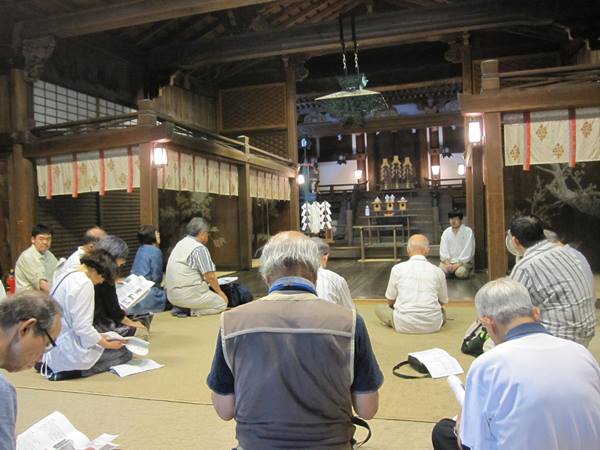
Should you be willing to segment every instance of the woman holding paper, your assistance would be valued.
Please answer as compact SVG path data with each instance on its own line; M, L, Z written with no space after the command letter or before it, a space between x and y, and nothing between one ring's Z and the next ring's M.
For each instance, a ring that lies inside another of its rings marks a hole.
M99 333L93 326L94 310L94 286L105 281L110 282L114 280L116 268L114 260L109 253L103 250L97 250L81 258L81 264L77 269L67 272L53 287L51 294L63 308L62 329L53 349L44 355L40 371L48 380L55 381L83 377L106 371L112 366L128 362L133 355L124 347L124 341L114 341Z
M163 256L159 247L160 243L160 235L158 231L154 226L148 225L143 225L138 232L138 240L140 244L135 257L131 271L133 274L141 276L155 283L148 294L139 303L128 309L128 314L141 314L151 312L161 312L165 310L166 302L166 292L160 287L163 277Z

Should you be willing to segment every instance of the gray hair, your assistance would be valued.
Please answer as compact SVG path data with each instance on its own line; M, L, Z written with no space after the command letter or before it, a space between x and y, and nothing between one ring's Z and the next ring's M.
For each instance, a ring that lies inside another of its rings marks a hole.
M414 235L409 238L407 245L407 251L413 251L419 249L425 251L429 249L429 240L423 235Z
M3 330L8 330L19 323L33 318L37 320L37 327L36 334L41 334L52 329L56 317L62 315L62 308L51 296L41 291L27 290L5 298L0 301L0 328Z
M126 259L128 255L129 251L127 243L122 239L116 236L112 235L108 235L97 243L95 248L98 250L104 250L115 260L119 258Z
M330 247L328 243L324 240L318 237L314 237L310 239L317 245L319 253L321 256L328 255L330 252Z
M260 272L265 279L273 281L284 276L298 276L313 275L315 278L320 265L320 257L318 248L316 243L312 240L298 232L282 232L271 238L262 250Z
M196 237L199 233L204 232L210 232L210 227L206 221L206 220L200 217L193 217L188 223L186 227L186 233L190 236Z
M507 325L513 320L518 317L532 317L534 309L529 293L523 285L507 277L505 277L487 283L478 291L475 297L475 303L479 316L492 318L503 325Z

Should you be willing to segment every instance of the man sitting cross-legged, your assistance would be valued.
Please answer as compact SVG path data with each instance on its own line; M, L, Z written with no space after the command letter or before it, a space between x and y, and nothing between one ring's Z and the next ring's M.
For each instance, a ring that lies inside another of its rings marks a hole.
M444 419L435 426L432 437L435 450L471 449L476 450L496 449L501 450L587 450L598 447L600 440L600 367L591 353L580 344L550 335L540 322L540 309L533 306L527 289L515 281L504 278L487 283L476 295L475 304L481 321L497 346L474 360L467 376L464 405L459 426L451 419ZM457 442L457 435L463 443Z
M261 272L270 289L268 296L223 313L213 364L207 381L212 392L213 404L219 416L225 420L236 419L238 445L245 450L262 449L350 449L354 428L351 421L353 408L363 418L372 419L378 407L378 391L384 379L373 353L365 323L353 310L319 299L316 294L315 283L320 261L316 244L300 232L282 232L273 237L263 249Z
M448 302L446 279L442 270L427 261L426 257L429 252L429 240L423 235L412 235L408 241L407 250L410 257L408 261L395 265L392 269L386 293L389 305L379 305L376 309L376 315L384 324L393 328L398 332L407 333L430 333L439 331L444 322L444 311L441 305Z

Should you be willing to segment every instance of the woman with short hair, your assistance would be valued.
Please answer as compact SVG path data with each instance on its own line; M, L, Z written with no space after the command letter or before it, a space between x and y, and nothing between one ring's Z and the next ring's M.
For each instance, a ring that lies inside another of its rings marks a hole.
M163 256L160 247L160 234L154 226L150 225L142 225L137 235L140 246L137 251L132 268L131 273L145 278L155 283L145 298L128 310L129 314L142 314L150 312L161 312L165 310L166 302L166 292L160 287L163 277Z
M52 289L51 294L63 308L62 329L54 348L44 355L41 373L52 381L57 381L88 376L106 371L112 366L128 362L133 356L124 346L123 341L111 341L93 327L94 311L94 286L104 282L113 283L116 271L116 263L107 251L99 249L81 258L81 266L66 273L62 278L58 279Z

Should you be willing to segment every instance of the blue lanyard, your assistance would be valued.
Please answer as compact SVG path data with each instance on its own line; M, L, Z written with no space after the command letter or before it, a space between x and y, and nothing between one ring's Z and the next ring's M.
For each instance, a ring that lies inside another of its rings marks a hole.
M304 279L300 277L285 277L276 281L270 286L269 290L269 294L276 292L285 291L302 291L311 293L317 295L316 291L313 285L309 281Z

